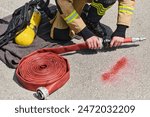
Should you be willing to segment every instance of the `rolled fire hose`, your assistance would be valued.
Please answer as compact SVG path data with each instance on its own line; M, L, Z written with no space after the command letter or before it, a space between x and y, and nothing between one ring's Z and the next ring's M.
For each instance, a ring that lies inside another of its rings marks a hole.
M78 43L80 44L76 44L67 46L63 46L55 48L46 48L38 50L33 52L21 59L16 70L16 75L18 79L18 80L22 85L25 88L32 91L36 91L37 97L40 99L44 99L52 93L63 86L69 79L70 77L70 69L68 61L63 57L58 54L60 54L68 52L80 50L84 49L88 49L88 47L86 43ZM141 41L145 39L146 38L126 38L124 41L124 43L129 43L137 41Z

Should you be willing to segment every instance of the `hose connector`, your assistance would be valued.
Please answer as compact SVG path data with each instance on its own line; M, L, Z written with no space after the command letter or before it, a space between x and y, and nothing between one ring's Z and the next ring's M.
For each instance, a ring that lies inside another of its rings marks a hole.
M144 37L139 37L137 38L132 38L132 42L143 41L147 39Z
M45 100L49 95L49 94L48 90L44 87L39 87L36 91L36 95L38 99L43 100Z

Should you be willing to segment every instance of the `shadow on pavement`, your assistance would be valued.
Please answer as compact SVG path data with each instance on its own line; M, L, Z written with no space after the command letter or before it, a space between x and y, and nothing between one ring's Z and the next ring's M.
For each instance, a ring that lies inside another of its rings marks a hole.
M13 80L16 84L19 84L17 85L23 88L23 86L18 82L16 74L16 70L14 73Z
M140 45L138 44L133 44L131 45L123 45L119 47L115 48L116 47L110 48L104 48L100 50L88 50L90 49L76 51L63 54L60 55L65 56L76 54L79 53L77 54L88 55L96 54L102 52L112 52L117 50L118 49L125 49L130 48L137 47Z
M129 45L124 45L117 47L108 48L104 48L98 51L101 52L107 52L116 51L118 49L125 49L129 48L138 47L140 45L138 44L133 44Z

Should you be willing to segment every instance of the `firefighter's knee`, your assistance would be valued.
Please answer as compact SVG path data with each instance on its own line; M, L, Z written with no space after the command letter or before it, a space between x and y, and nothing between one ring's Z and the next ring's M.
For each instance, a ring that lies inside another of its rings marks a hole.
M54 28L53 31L53 37L52 38L59 41L67 41L71 40L71 37L69 36L70 32L70 29L69 28L63 29Z

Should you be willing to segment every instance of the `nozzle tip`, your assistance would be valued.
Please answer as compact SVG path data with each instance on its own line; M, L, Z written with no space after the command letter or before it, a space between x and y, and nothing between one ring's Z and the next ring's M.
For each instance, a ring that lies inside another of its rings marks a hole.
M143 41L147 39L144 37L142 37L141 36L140 41Z
M137 38L132 38L132 42L143 41L147 39L144 37L139 37Z

